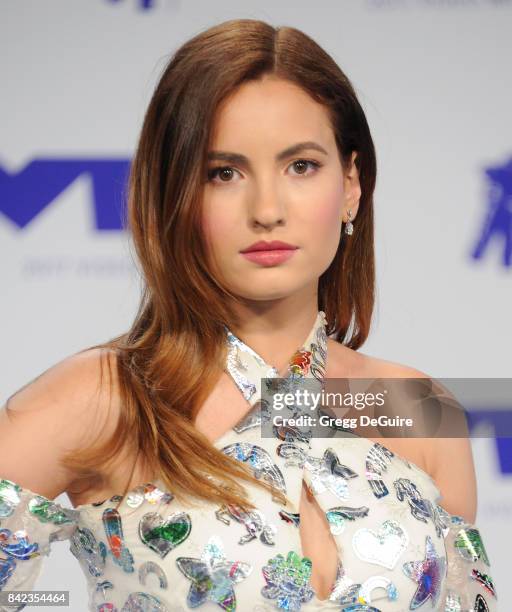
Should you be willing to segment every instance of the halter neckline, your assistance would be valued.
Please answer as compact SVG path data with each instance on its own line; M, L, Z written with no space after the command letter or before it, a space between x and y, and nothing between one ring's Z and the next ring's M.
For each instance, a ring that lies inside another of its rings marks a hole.
M230 329L226 327L226 339L228 347L225 370L230 374L245 399L253 406L258 403L261 398L261 378L276 378L280 376L278 370L273 365L269 364L253 349L234 334ZM322 380L325 375L325 369L327 354L326 316L324 311L319 310L312 327L304 342L289 358L285 378L293 378L312 377Z

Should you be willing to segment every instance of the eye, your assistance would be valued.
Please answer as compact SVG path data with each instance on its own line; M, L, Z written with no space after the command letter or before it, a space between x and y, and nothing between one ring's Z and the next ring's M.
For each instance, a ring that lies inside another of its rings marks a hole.
M218 174L221 178L221 182L232 182L231 178L234 172L238 172L234 168L227 166L218 166L208 170L208 181L212 181Z
M211 182L222 182L226 183L233 182L232 179L235 173L240 173L232 167L228 166L218 166L209 169L207 173L208 181ZM307 169L312 167L315 171L322 166L320 163L312 160L299 159L294 161L289 167L294 167L299 170L296 174L300 175L307 175ZM215 181L215 179L219 176L220 181Z
M305 168L307 170L308 165L316 170L321 166L321 164L317 162L310 160L301 159L293 162L290 167L294 167L298 169L303 169ZM300 175L304 175L307 173L303 171L301 171L297 173Z

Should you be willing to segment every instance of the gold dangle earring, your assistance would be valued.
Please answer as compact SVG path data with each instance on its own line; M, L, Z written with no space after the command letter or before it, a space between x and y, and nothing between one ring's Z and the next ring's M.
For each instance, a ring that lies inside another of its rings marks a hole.
M346 223L344 232L349 235L351 235L353 232L353 225L351 221L351 216L352 214L350 208L347 212L348 220Z

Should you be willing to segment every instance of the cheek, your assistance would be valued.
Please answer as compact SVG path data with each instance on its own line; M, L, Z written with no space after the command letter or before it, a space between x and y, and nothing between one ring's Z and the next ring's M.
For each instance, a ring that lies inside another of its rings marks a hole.
M311 220L311 221L318 232L323 234L326 237L331 236L335 237L339 231L341 224L341 202L342 194L339 192L334 192L323 198L315 210Z
M214 213L210 207L206 207L203 209L202 222L202 230L208 242L214 247L222 242L228 234L228 229L226 219L225 220L218 210Z
M329 225L335 224L341 220L341 213L339 199L337 198L332 198L325 206L321 207L318 213L318 220L322 223Z
M215 207L204 207L201 222L204 237L210 252L220 263L228 258L234 247L234 243L238 234L236 230L237 226L237 222L228 211L224 211L222 206Z
M335 187L323 193L323 197L318 199L313 213L308 220L308 224L310 228L314 228L314 232L309 241L310 248L311 264L314 268L316 274L320 275L328 268L336 254L339 245L341 234L341 225L342 205L343 191Z

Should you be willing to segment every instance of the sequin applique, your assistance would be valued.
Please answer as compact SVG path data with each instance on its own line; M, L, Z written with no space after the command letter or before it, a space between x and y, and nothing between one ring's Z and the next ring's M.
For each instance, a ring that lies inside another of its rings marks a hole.
M441 515L437 510L437 506L427 499L423 498L417 487L411 480L404 478L400 478L394 481L394 485L397 497L401 501L407 500L411 511L412 516L426 524L428 518L432 521L435 527L437 536L440 538L444 531L447 527Z
M255 539L259 538L261 542L267 545L275 545L276 525L268 524L264 516L260 511L255 509L248 512L244 511L236 505L227 504L215 511L216 518L229 526L231 518L244 525L248 533L241 536L237 543L242 545Z
M118 511L113 508L106 508L103 512L102 519L109 546L109 550L115 563L121 567L125 572L129 573L134 572L133 562L134 563L133 557L129 550L125 544L122 526L122 520Z
M279 424L281 425L273 425L273 433L275 437L288 443L300 442L306 444L309 448L312 435L312 430L306 432L295 426Z
M0 519L6 518L10 516L20 502L20 493L22 489L18 484L6 479L0 479Z
M306 376L309 370L311 361L311 351L300 349L294 353L291 359L289 366L290 371L293 375L301 377Z
M438 555L430 536L426 535L425 556L423 560L419 561L411 561L403 564L403 570L406 575L418 584L417 588L410 603L410 609L413 610L417 608L430 598L432 599L432 607L435 607L440 596L446 569L446 558Z
M130 593L124 605L121 610L121 612L168 612L167 607L156 597L147 593L141 592L133 592L135 593Z
M353 548L357 556L364 561L382 566L389 569L393 569L398 561L407 548L409 541L409 537L403 526L392 520L386 520L376 532L367 528L360 529L353 534L352 541Z
M286 486L284 477L280 469L273 461L269 453L263 448L257 445L247 442L238 442L225 446L222 450L225 454L250 465L256 478L262 478L281 492L286 493Z
M291 523L298 527L300 523L300 515L299 513L289 512L284 510L280 510L278 514L279 514L280 518L286 522Z
M221 539L217 536L210 536L200 559L188 557L177 557L176 563L181 572L192 582L187 597L187 604L194 608L209 600L217 604L222 608L230 612L236 610L236 597L234 589L234 585L240 582L249 576L253 569L250 564L240 561L227 561L225 555Z
M270 418L270 410L268 401L264 399L259 399L243 419L233 426L233 430L237 433L240 434L247 430L261 425L262 422L267 422Z
M369 578L361 584L355 583L345 574L341 561L338 565L337 579L327 600L337 602L341 605L341 611L352 610L370 610L378 612L381 611L371 605L375 597L372 594L374 590L385 591L378 599L385 597L388 601L396 601L398 598L398 591L394 583L386 577L376 575Z
M142 543L158 554L163 559L170 551L174 549L188 537L191 531L192 525L190 517L186 512L176 512L164 518L157 512L145 513L139 521L139 535Z
M344 530L346 520L353 521L357 518L362 518L367 516L369 512L369 508L365 506L354 508L346 506L337 506L328 509L326 512L326 517L330 525L330 530L333 535L340 535Z
M142 585L146 586L146 579L148 575L152 573L156 575L158 579L159 587L162 589L167 589L168 583L166 575L163 569L159 565L152 561L147 561L140 566L139 571L139 581Z
M309 583L312 569L312 561L306 557L301 558L295 551L289 551L286 558L281 553L270 559L262 569L263 574L266 584L261 590L262 596L273 600L278 609L289 611L299 611L302 604L311 600L314 596L314 591Z
M493 582L492 578L488 575L483 573L476 569L473 569L471 573L471 577L479 583L492 595L497 599L496 591Z
M38 518L42 522L48 522L57 525L75 523L79 515L79 512L62 507L47 498L40 496L36 496L30 500L28 506L29 512Z
M97 606L97 612L117 612L117 608L114 604L110 603L104 603Z
M382 478L382 472L386 471L389 463L394 456L393 452L378 443L374 443L368 452L366 458L366 475L368 482L375 497L380 498L388 495L389 491Z
M146 483L139 486L127 494L126 503L129 507L134 509L140 507L145 501L153 505L158 504L168 504L174 497L173 493L166 492L161 490L152 483Z
M308 455L304 463L305 467L310 473L310 478L311 488L316 496L328 490L337 497L343 500L348 497L348 479L356 478L358 474L348 467L340 462L336 453L332 448L327 448L324 452L322 458L318 458Z
M112 582L108 580L103 581L96 584L96 593L101 593L102 598L105 599L108 591L114 588Z
M325 376L327 355L327 342L328 340L326 331L327 319L324 311L319 311L320 323L315 332L314 338L317 342L312 342L310 347L312 358L310 366L310 372L315 379L322 381Z
M285 467L297 467L302 468L307 460L307 452L305 448L303 448L294 442L285 442L277 446L276 451L277 455L283 458Z
M70 539L70 551L75 556L86 571L92 576L97 577L102 575L105 567L105 562L107 554L107 548L103 541L98 542L92 531L85 527L77 527Z
M489 612L489 608L487 603L485 599L482 595L478 594L476 597L475 601L474 612Z
M475 562L480 558L488 567L490 564L479 530L475 528L463 528L458 532L454 542L454 544L460 555L468 562Z
M8 558L0 558L0 591L4 587L8 579L13 575L17 565L17 561L21 560L24 561L29 560L40 555L39 544L36 542L30 543L27 532L21 529L14 532L6 528L0 529L0 552L5 554Z
M384 595L388 601L396 601L398 598L398 591L394 583L388 578L376 575L371 577L364 581L359 590L358 599L358 603L363 604L372 604L375 597L373 594L374 591L384 591Z
M445 600L445 605L442 612L462 612L462 608L461 599L457 594L449 590L448 591Z
M26 531L20 530L13 532L9 529L0 529L0 552L2 552L13 559L20 560L27 560L40 554L38 543L30 543Z

